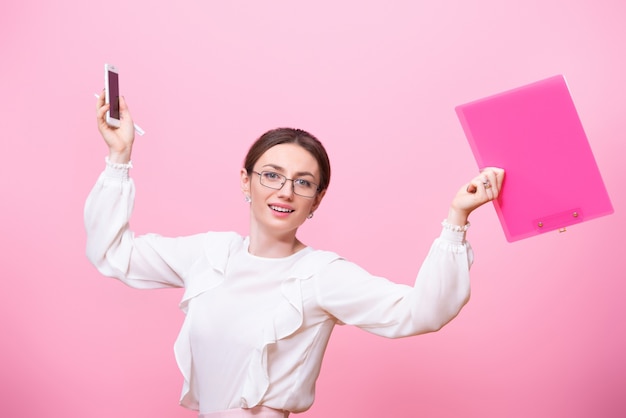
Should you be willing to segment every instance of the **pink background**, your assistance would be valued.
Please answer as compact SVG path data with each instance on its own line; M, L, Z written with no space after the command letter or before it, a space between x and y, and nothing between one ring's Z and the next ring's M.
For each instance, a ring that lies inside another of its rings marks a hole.
M334 172L326 202L300 233L309 245L338 252L374 273L411 284L457 188L476 173L476 166L453 109L455 105L557 74L565 74L615 208L615 214L574 226L562 234L554 233L507 244L492 206L474 213L469 238L476 252L472 300L460 316L441 332L410 339L386 340L349 327L338 328L333 336L318 385L318 402L302 417L625 417L626 351L624 302L625 164L624 128L626 5L622 0L424 1L373 2L369 1L110 1L106 2L21 0L0 5L2 162L0 166L2 264L0 394L0 415L10 417L195 417L177 404L182 382L171 349L184 315L177 309L180 291L137 291L100 276L84 257L83 201L102 168L106 149L95 127L93 93L101 90L103 62L112 62L121 68L121 88L146 136L138 139L133 156L138 195L133 226L136 231L180 235L212 229L247 231L247 209L238 187L238 172L249 143L267 129L279 126L298 126L322 138L331 155Z

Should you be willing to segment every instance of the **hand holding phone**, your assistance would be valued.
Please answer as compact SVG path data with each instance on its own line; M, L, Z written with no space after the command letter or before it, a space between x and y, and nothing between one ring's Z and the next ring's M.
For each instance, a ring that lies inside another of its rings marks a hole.
M120 95L119 90L119 73L116 66L109 64L105 64L104 68L105 84L105 103L110 105L110 109L106 113L106 122L110 127L120 128L120 108L119 99Z
M116 66L109 64L105 64L104 68L105 86L105 104L110 104L110 109L106 112L105 119L107 125L118 129L121 125L120 97L119 88L119 73ZM146 132L136 124L133 125L138 135L143 136ZM96 98L100 98L98 94L94 94Z

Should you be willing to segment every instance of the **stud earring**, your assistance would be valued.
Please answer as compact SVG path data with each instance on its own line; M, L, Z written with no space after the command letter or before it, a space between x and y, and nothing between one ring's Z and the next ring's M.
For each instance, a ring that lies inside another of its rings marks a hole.
M244 199L246 203L251 203L251 199L249 195L245 195L245 198Z
M314 214L312 211L307 217L307 219L312 219L314 215Z

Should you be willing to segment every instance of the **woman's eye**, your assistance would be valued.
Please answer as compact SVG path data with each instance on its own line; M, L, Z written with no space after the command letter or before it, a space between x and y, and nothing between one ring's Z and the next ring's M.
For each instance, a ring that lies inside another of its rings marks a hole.
M308 188L312 187L312 183L307 180L301 179L296 179L295 181L296 183L299 187Z
M269 180L275 180L279 178L278 174L273 172L264 172L264 177L268 179Z

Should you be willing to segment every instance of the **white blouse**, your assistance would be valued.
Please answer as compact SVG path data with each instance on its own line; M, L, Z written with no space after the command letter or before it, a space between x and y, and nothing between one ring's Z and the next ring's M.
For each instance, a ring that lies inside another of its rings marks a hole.
M320 371L322 357L335 324L351 324L375 334L392 338L414 335L438 330L456 316L470 297L469 269L473 260L473 254L463 232L444 228L434 243L418 274L413 287L376 277L334 253L307 248L289 257L276 259L257 257L248 253L248 239L231 232L210 232L184 237L168 238L153 234L135 237L129 226L135 192L133 180L128 177L128 167L108 164L88 197L85 207L85 223L87 234L87 256L103 275L117 278L135 288L185 287L185 292L180 305L186 316L175 345L176 359L184 378L181 405L205 413L234 408L248 408L258 405L294 412L306 411L313 404L315 383Z

